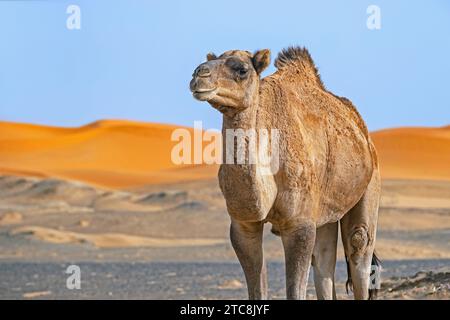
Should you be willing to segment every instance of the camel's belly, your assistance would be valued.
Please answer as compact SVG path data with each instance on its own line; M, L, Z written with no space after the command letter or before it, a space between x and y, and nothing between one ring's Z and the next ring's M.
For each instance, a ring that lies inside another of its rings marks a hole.
M318 209L320 217L317 221L322 224L337 221L340 219L360 200L368 185L373 171L373 164L370 150L367 146L367 142L360 142L357 148L355 142L342 141L336 144L336 149L332 151L333 155L332 164L327 167L327 177L323 181L321 186L320 204Z
M278 188L278 194L272 211L267 221L280 225L287 224L295 224L302 220L307 220L313 222L319 227L324 224L338 221L359 201L367 187L373 170L370 150L363 137L359 137L350 142L344 137L339 137L333 146L320 148L320 144L316 143L316 148L313 152L305 153L303 158L290 157L283 166L277 180L280 184Z

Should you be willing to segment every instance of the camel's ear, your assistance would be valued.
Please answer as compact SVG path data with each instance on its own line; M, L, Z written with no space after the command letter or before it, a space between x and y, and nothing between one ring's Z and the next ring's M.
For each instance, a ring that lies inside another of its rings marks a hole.
M269 66L270 62L270 50L268 49L264 49L256 52L255 53L252 59L253 64L256 71L259 75L263 71Z
M207 54L207 61L211 61L212 60L217 59L216 55L213 53L211 52Z

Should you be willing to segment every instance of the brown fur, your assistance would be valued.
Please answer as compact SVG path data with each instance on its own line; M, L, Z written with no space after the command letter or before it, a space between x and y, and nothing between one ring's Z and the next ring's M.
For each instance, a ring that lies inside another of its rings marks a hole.
M314 63L313 59L306 48L296 47L288 47L280 52L274 63L275 67L280 70L292 69L297 68L301 70L304 69L310 69L313 73L315 75L318 86L325 90L325 87L321 79L317 68Z
M332 297L330 284L335 270L320 263L330 264L335 258L335 248L328 248L326 243L335 243L324 239L335 237L337 231L334 227L317 232L323 226L335 223L351 212L342 222L344 247L354 274L355 298L367 298L368 290L365 275L368 271L367 256L371 258L374 246L379 195L379 173L375 149L369 138L367 128L359 113L349 100L335 95L326 90L310 55L306 49L292 47L281 51L275 62L278 71L262 80L258 77L270 62L270 52L266 50L257 51L253 56L249 51L230 50L216 58L210 54L207 62L198 67L191 82L191 89L197 100L206 101L223 113L223 134L229 129L278 129L280 134L279 152L280 156L279 171L272 175L261 175L256 164L223 164L219 172L219 181L232 222L232 242L246 275L250 298L262 298L266 297L265 284L265 266L262 251L262 225L267 222L272 223L274 232L281 234L286 258L287 298L305 298L308 273L313 254L328 252L329 256L315 257L315 271L323 273L316 280L323 284L316 286L324 298ZM322 248L315 253L314 246Z

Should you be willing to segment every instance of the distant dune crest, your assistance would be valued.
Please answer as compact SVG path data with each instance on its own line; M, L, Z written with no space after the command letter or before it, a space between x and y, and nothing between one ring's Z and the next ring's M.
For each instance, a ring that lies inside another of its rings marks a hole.
M397 128L378 131L371 134L379 154L382 176L386 178L415 179L444 180L450 180L450 125L445 127L435 128L423 127Z
M0 160L0 174L11 174L44 177L55 177L72 180L77 180L105 187L116 188L125 188L157 183L168 183L215 178L217 173L217 166L200 165L192 166L176 166L171 160L171 151L176 142L171 141L171 133L179 126L120 120L101 120L80 127L70 128L43 126L18 123L0 122L0 149L2 153ZM385 178L450 180L450 125L440 128L397 128L378 131L371 134L379 154L382 176Z

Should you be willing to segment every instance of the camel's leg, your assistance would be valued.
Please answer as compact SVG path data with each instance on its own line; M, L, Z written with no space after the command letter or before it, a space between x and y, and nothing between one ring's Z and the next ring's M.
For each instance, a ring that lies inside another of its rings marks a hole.
M317 229L316 234L316 240L314 248L312 262L314 273L314 280L316 291L317 299L322 300L329 300L336 299L334 280L336 260L337 241L338 229L338 222L327 224Z
M369 299L371 265L374 252L378 214L380 191L380 179L378 170L375 170L371 180L362 198L341 220L341 232L345 253L348 260L349 268L353 286L354 295L355 299Z
M281 230L281 235L285 253L286 275L286 287L287 299L301 299L305 301L308 278L313 250L315 241L316 229L315 225L311 223L305 223L292 230Z
M233 220L231 224L230 233L231 242L245 274L248 290L249 299L253 300L260 299L267 299L267 276L266 267L263 254L262 240L263 232L263 222L250 223L238 222Z

